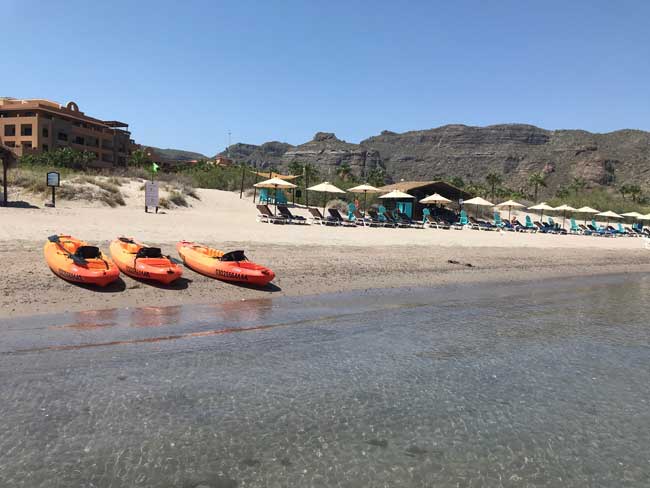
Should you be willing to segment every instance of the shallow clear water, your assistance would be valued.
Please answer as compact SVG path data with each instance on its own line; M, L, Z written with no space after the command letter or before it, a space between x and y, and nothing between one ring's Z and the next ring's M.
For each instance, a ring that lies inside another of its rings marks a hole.
M522 486L650 486L650 328L647 308L650 278L639 274L512 285L484 285L235 302L216 306L152 308L105 311L0 321L0 487L207 487Z

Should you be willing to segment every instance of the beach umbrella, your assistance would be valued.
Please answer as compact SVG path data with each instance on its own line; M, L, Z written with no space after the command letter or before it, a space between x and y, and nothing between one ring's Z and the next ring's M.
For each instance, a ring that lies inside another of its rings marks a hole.
M562 211L563 213L563 221L562 228L564 228L565 224L566 216L566 212L572 212L576 210L576 209L566 204L561 205L561 206L554 208L554 211Z
M452 201L451 200L444 197L437 193L434 193L434 194L426 197L420 200L419 202L423 204L432 204L445 203L449 203Z
M390 199L395 200L414 199L415 197L407 193L403 192L399 190L394 190L386 194L379 196L380 199L384 199L388 200Z
M327 198L327 194L344 194L345 191L328 182L324 182L317 185L307 188L308 191L313 191L323 193L325 194L325 197L323 207L323 215L325 212L326 203Z
M639 220L639 219L644 216L638 212L634 211L633 212L629 212L621 214L621 216L626 217L630 217Z
M585 223L586 225L587 218L587 214L596 214L600 213L600 211L587 206L585 206L576 210L575 212L585 214L584 224Z
M528 210L539 210L541 211L540 216L540 221L542 220L544 211L552 211L555 209L554 208L544 202L541 203L534 206L528 207Z
M604 217L608 220L606 220L606 224L608 225L611 218L620 218L620 219L624 218L624 217L612 211L604 211L606 212L601 212L595 215L602 217Z
M496 207L503 208L508 208L509 212L508 220L510 220L511 214L511 209L514 208L523 208L526 206L518 202L512 200L508 200L508 201L497 204Z
M478 207L481 206L494 206L494 204L480 197L475 197L475 198L465 201L464 204L473 205L475 205L475 213L477 219L478 217Z
M378 193L382 191L371 185L363 184L349 189L346 191L353 193L364 193L364 212L365 212L367 197L367 193Z
M274 211L277 215L277 189L287 189L296 188L296 185L282 179L276 177L255 184L254 187L259 188L270 188L275 190L276 194L274 199L275 205Z
M642 216L637 219L639 220L650 220L650 214L645 214L647 215L642 215Z

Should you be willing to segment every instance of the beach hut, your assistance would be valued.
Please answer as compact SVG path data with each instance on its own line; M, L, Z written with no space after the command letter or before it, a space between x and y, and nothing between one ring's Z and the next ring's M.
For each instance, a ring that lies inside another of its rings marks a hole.
M322 193L324 194L323 210L323 214L325 214L325 210L327 202L327 194L345 194L345 191L328 182L323 182L323 183L307 188L308 191L312 191Z
M479 206L484 207L490 207L494 206L494 204L480 197L476 197L471 199L464 202L464 204L470 205L474 205L475 207L475 217L478 218L478 208Z
M382 191L371 185L363 184L349 189L346 191L353 193L363 193L364 197L364 204L363 209L365 213L367 199L367 193L378 193Z
M422 209L429 204L419 202L423 199L428 196L436 193L450 200L450 203L473 197L472 195L461 189L443 181L438 180L436 181L402 181L384 186L379 188L382 194L388 193L394 190L398 190L409 194L415 198L408 201L402 200L399 204L403 212L414 220L418 220L422 219Z
M525 208L525 205L522 204L513 200L508 200L508 201L500 203L496 205L495 206L499 208L508 208L508 219L510 222L511 216L511 212L512 208Z
M277 192L278 189L289 189L296 188L296 185L294 184L279 178L270 178L272 179L265 180L254 185L255 188L262 188L273 189ZM275 200L275 207L274 209L276 215L277 213L277 197Z

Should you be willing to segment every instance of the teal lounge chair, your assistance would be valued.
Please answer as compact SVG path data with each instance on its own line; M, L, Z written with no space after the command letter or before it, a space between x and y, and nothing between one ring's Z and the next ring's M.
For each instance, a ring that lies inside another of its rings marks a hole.
M465 210L461 210L460 212L459 221L453 224L453 228L458 229L462 229L466 226L470 226L470 223L469 219Z
M525 225L526 229L533 232L537 232L538 229L537 228L534 224L530 216L528 215L526 215L525 221Z
M379 205L381 206L378 206L377 210L379 217L379 219L383 222L387 222L390 220L385 216L386 209L383 205Z
M357 209L354 203L352 202L351 201L348 205L348 220L352 221L356 220L356 218L355 213Z
M582 229L578 226L574 218L571 218L570 221L571 225L570 226L569 232L572 234L580 234L582 233Z
M429 208L423 208L422 213L423 217L422 220L423 225L427 223L428 217L429 215L430 217L430 212Z

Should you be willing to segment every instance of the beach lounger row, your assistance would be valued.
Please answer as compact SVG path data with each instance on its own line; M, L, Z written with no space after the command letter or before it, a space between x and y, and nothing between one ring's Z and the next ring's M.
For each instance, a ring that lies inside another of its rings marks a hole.
M639 237L650 238L650 230L638 224L630 226L616 225L600 225L593 220L590 224L578 224L572 217L567 231L549 216L545 222L535 221L527 214L523 223L515 218L509 221L501 219L500 214L495 212L493 222L471 217L462 209L456 220L450 220L449 215L432 215L428 209L424 209L422 221L415 221L402 212L385 210L380 213L374 209L368 209L365 215L355 208L350 210L347 217L343 216L337 208L327 208L327 215L323 215L318 208L309 208L310 218L294 215L286 205L277 205L277 215L271 211L268 205L257 204L258 213L257 220L264 223L306 225L311 224L327 226L356 227L370 227L450 229L468 229L484 231L498 231L563 235L569 234L576 235L608 237Z

